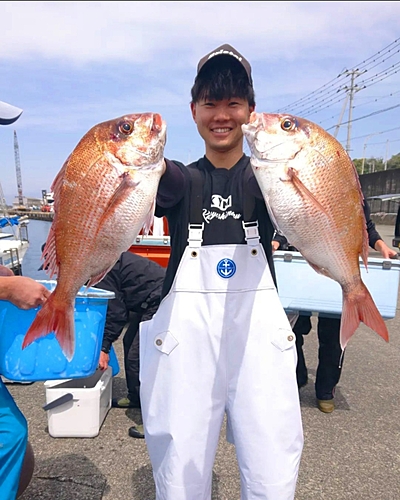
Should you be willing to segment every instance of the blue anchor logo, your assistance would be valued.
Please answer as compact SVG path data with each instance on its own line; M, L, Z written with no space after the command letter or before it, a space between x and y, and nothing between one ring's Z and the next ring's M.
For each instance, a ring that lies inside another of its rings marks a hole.
M232 260L228 258L225 258L218 262L217 267L217 274L223 278L230 278L235 274L236 270L236 265L233 260Z

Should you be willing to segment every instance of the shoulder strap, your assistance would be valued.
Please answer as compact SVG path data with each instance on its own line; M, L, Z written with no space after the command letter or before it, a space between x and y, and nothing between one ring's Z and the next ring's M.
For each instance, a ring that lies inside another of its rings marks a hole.
M189 220L190 224L201 224L202 220L203 184L203 180L202 175L198 168L187 168L191 178L190 190L191 188L190 207L190 218Z
M243 207L243 222L247 223L248 222L252 222L253 215L255 207L255 198L253 194L249 191L248 182L249 177L250 179L251 169L250 160L247 166L246 166L243 178L244 179L243 194L244 198Z

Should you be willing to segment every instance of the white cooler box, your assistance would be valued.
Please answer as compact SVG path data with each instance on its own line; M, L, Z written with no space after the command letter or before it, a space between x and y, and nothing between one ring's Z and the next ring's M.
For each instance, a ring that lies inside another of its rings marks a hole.
M285 311L292 311L307 312L334 315L340 315L342 311L342 289L337 282L314 271L299 252L277 251L273 255L277 281L278 293ZM390 319L395 317L397 304L400 270L400 260L376 258L368 258L368 272L360 259L361 277L371 294L379 311L384 319Z
M109 365L106 371L97 370L91 377L67 380L51 380L44 383L46 391L46 405L42 407L47 411L49 434L53 437L94 437L98 435L102 424L111 406L112 392L112 369Z

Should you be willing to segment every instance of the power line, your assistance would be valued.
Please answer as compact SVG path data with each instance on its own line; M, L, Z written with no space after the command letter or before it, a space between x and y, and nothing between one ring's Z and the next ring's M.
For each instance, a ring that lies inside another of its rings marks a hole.
M326 97L333 93L339 92L343 88L337 85L349 76L349 70L345 69L337 77L331 80L314 91L286 106L277 110L278 113L287 110L288 108L301 111L302 107L311 100L320 100L324 101ZM366 72L381 64L398 53L400 52L400 48L394 53L390 54L387 58L383 59L386 55L393 51L393 49L400 46L400 37L380 51L353 67L353 71ZM376 78L376 75L370 78ZM360 86L364 83L361 81Z
M382 131L374 133L376 134L381 134L393 131L398 130L400 129L400 125L399 127L397 127L389 129ZM367 134L360 136L353 138L353 140L355 140L359 139L364 138L370 135L371 134ZM373 144L372 142L371 144Z
M397 105L381 110L373 112L369 114L352 120L352 122L358 121L375 115L398 108L400 105L400 104L397 104ZM334 127L331 127L327 129L325 130L328 131L332 129ZM342 124L344 125L349 123L350 122L346 122Z

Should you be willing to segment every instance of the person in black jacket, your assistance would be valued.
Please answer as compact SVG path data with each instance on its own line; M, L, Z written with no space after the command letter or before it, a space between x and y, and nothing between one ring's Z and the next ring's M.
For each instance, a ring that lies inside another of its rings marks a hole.
M318 365L316 374L315 387L318 409L325 413L330 413L335 409L334 400L335 388L340 379L343 362L344 352L341 348L340 341L340 330L341 316L334 317L327 315L319 314L317 332L319 344L318 357ZM308 383L308 373L303 350L304 338L311 330L311 311L310 314L300 314L293 328L296 338L296 346L298 357L296 372L297 380L299 389ZM364 211L370 247L381 253L384 258L392 258L396 256L397 252L388 247L381 237L371 219L369 204L364 200ZM297 251L290 245L285 237L276 232L272 241L272 250L275 251L279 249Z
M124 365L128 392L127 397L119 399L113 399L111 406L121 408L140 408L139 355L139 339L138 330L140 322L151 318L159 306L165 271L163 267L149 259L127 251L122 254L114 266L100 282L95 287L114 292L116 297L109 301L107 312L103 339L99 363L99 367L104 370L108 368L110 347L120 336L125 326L129 323L123 339L124 351Z

